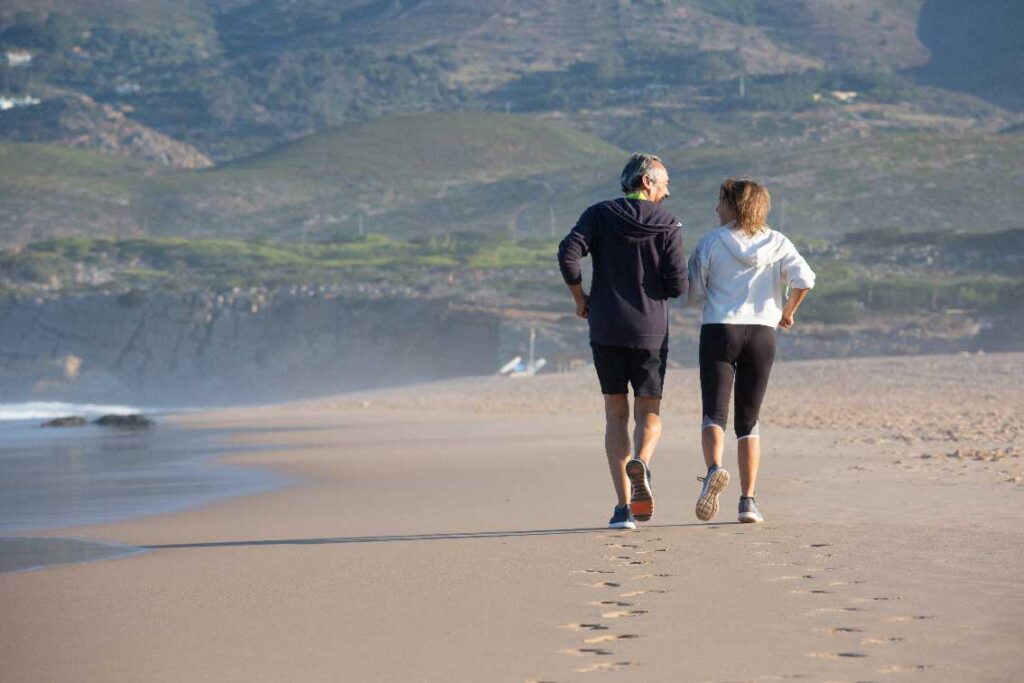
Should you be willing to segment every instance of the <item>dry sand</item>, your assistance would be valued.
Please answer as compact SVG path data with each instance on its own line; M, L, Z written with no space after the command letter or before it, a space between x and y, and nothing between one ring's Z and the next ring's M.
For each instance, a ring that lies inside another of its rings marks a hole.
M701 473L696 374L690 369L669 372L664 437L654 462L656 517L635 533L602 529L614 503L603 457L599 394L590 372L516 380L480 379L188 418L187 425L236 427L239 443L277 443L278 449L224 458L239 467L269 467L299 478L300 484L280 491L224 501L194 511L45 534L152 547L149 552L119 559L0 575L0 681L903 681L1020 681L1024 676L1021 436L1024 432L1024 354L778 363L763 414L765 454L757 497L768 520L763 526L734 524L737 484L727 489L718 520L699 524L692 511ZM725 463L734 470L734 448L729 447Z

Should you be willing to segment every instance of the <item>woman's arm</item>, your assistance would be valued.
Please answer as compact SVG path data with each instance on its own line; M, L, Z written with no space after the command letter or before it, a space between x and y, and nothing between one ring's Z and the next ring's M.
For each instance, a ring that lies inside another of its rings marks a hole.
M797 310L810 290L806 288L793 288L785 304L779 324L780 327L787 329L793 327L795 314Z

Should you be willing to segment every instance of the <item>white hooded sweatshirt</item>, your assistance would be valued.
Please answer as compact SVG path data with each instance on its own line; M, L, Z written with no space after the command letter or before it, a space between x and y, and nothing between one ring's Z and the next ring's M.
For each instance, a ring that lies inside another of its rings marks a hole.
M692 305L703 304L703 323L750 324L777 327L782 315L784 287L814 288L815 274L789 239L777 231L767 228L750 238L731 223L709 232L698 243L688 263L689 287L688 303Z

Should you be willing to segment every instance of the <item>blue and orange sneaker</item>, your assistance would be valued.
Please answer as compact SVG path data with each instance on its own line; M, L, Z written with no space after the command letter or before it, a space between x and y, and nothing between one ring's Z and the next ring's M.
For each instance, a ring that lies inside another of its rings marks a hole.
M609 528L614 529L636 529L635 519L631 513L628 506L615 506L612 518L609 521Z
M639 459L633 459L626 463L625 471L631 485L630 511L636 520L640 522L645 522L651 519L653 512L653 495L651 487L651 472L645 463Z

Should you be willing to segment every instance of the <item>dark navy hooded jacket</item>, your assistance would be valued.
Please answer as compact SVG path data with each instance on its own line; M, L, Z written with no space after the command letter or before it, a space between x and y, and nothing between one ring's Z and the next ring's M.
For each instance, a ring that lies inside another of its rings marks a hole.
M588 317L591 341L600 344L635 348L658 349L666 347L668 339L668 299L683 296L687 290L687 266L683 251L681 223L658 203L637 199L622 198L598 203L585 210L575 226L560 244L558 254L560 269L564 280L569 286L582 282L580 259L589 254L593 260L593 274Z

